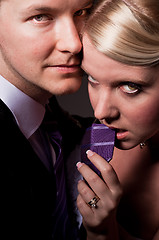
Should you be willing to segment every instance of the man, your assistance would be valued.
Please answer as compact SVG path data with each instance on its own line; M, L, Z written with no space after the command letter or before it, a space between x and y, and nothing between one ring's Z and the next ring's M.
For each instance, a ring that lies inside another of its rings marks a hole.
M63 162L75 145L75 142L80 140L84 128L76 121L72 119L63 112L58 105L55 98L51 98L51 105L48 107L48 100L54 95L70 93L74 92L79 89L81 84L82 72L80 66L82 45L79 36L85 22L90 9L92 5L92 0L0 0L0 98L0 136L2 180L1 196L2 200L1 210L2 222L1 228L4 232L3 239L39 240L58 239L78 239L75 229L76 225L69 217L69 212L65 203L65 199L66 191ZM52 108L51 119L58 124L58 130L62 136L62 147L60 142L59 132L53 131L53 141L52 143L44 123L45 107ZM61 150L64 154L62 157Z

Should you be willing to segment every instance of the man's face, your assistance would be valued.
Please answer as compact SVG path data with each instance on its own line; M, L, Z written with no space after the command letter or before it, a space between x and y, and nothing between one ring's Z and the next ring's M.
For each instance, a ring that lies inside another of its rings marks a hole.
M82 72L80 67L81 59L81 51L82 45L79 36L79 34L86 20L90 8L92 4L92 0L9 0L1 1L0 14L0 66L1 64L0 74L27 94L38 101L53 94L57 94L70 93L76 91L81 86Z

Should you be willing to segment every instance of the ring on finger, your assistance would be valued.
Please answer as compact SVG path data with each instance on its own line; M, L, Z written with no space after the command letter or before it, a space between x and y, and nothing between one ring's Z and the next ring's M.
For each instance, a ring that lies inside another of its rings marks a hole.
M90 208L97 208L97 204L100 199L97 195L94 197L87 203Z

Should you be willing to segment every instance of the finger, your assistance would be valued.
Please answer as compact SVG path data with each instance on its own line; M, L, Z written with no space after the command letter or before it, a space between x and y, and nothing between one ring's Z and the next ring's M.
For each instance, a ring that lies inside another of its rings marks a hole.
M87 152L87 156L92 163L98 168L101 173L103 178L107 183L108 187L110 185L114 185L115 183L115 185L119 183L119 180L117 175L115 171L111 165L111 164L106 161L106 160L96 153L91 151L92 150L88 150Z
M105 183L97 174L93 172L93 170L89 168L86 164L82 163L78 163L77 165L78 169L80 172L86 179L91 188L90 190L89 187L84 181L82 183L80 180L78 187L78 189L84 202L88 203L91 199L90 196L93 196L92 192L93 193L101 199L97 202L97 207L91 210L94 212L94 218L96 215L97 219L101 218L101 219L106 217L104 216L108 216L110 212L115 209L118 203L119 199L119 197L118 192L112 194L112 193L109 189Z
M83 163L79 162L78 161L77 166L78 170L84 178L93 191L96 193L96 190L101 189L101 191L107 190L106 183L93 171L90 167Z
M121 189L121 185L119 181L118 177L115 171L111 165L110 163L109 163L104 159L96 153L91 151L92 150L88 150L87 152L87 156L89 159L96 167L100 171L103 178L107 186L113 194L114 193L120 196L122 191ZM103 187L103 186L100 182L100 185L97 185L97 189L94 190L96 191L102 191ZM91 174L92 178L93 178L96 176ZM92 186L91 182L90 181L89 184L91 184L91 188ZM94 187L96 187L95 184ZM98 181L99 183L99 178ZM88 180L88 177L87 178ZM96 180L97 182L97 179Z
M78 191L79 193L82 197L87 204L95 195L94 191L92 191L92 189L88 186L84 180L80 180L78 183Z
M92 218L93 218L94 214L92 210L87 204L84 200L82 196L79 194L77 198L77 206L79 210L79 211L83 217L86 222L91 222Z

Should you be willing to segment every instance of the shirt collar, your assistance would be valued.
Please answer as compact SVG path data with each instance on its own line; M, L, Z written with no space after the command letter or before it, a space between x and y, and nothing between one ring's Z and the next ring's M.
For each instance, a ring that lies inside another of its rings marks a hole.
M6 104L13 114L18 125L20 129L24 135L27 139L38 129L44 117L45 111L45 107L41 104L37 102L17 88L8 81L1 76L0 77L0 97L5 104Z

